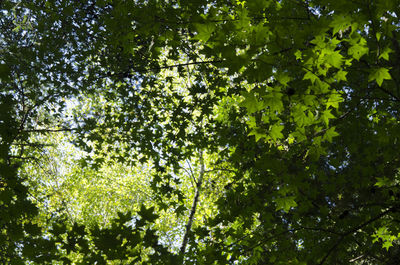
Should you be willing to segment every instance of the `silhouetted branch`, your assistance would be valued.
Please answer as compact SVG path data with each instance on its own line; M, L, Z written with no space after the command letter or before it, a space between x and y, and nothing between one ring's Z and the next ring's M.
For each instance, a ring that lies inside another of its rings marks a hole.
M196 190L195 195L191 209L184 236L180 250L181 253L184 254L186 250L186 247L193 222L198 203L204 175L205 171L205 169L203 155L202 151L200 151L200 170L199 177L196 183Z
M327 259L332 253L340 244L345 237L351 234L368 225L383 217L389 213L397 209L397 206L390 208L373 218L351 229L345 233L341 235L334 245L331 247L322 259L318 264L320 265L324 264Z

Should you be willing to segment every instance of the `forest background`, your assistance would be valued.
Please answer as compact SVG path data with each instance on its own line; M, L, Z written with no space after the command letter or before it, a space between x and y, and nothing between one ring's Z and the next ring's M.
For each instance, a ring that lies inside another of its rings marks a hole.
M209 1L183 0L158 1L110 0L4 0L0 5L0 264L397 264L400 259L399 107L400 99L400 2L392 0L260 0L242 1L220 0Z

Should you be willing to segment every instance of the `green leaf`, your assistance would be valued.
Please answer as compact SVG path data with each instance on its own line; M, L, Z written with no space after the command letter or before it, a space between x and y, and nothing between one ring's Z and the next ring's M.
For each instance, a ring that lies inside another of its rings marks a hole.
M309 119L305 113L305 109L306 111L307 109L308 108L302 105L297 105L293 110L293 118L296 123L299 127L303 127L305 125L309 125L307 124Z
M211 36L214 31L215 31L216 27L215 23L205 23L203 24L199 23L194 24L194 25L197 32L197 35L193 38L204 42L207 42Z
M382 248L385 248L386 250L387 252L389 248L393 246L393 243L390 241L386 241L382 244Z
M330 86L325 80L325 82L319 79L318 80L317 78L316 83L314 87L317 91L318 93L323 94L330 92Z
M339 32L340 31L346 30L351 24L351 17L347 16L340 15L336 16L335 16L333 20L330 24L330 27L334 28L332 33L333 35Z
M237 19L234 23L236 27L239 31L239 35L241 34L243 29L248 29L250 24L250 19L248 15L248 10L246 9L241 9L237 11L238 17L238 21Z
M252 130L248 135L249 136L254 135L255 137L256 142L258 142L260 139L268 137L267 136L266 131L260 128L256 128Z
M379 86L381 86L384 80L390 80L391 78L391 76L389 72L389 69L382 67L380 67L372 70L368 78L369 83L370 82L375 80Z
M313 106L318 103L316 100L316 96L314 95L305 95L303 100L306 105L309 106Z
M279 125L275 124L270 127L270 129L269 134L272 139L276 141L276 140L281 139L283 138L283 134L280 132L283 130L284 126L283 125Z
M296 60L301 60L302 58L302 52L300 50L296 50L295 54L294 54L296 58Z
M148 246L150 246L155 247L158 242L158 237L153 230L148 229L145 234L143 238L144 243Z
M340 53L340 51L332 51L334 52L329 52L325 57L327 63L336 68L340 68L342 64L343 57Z
M249 114L251 114L260 110L264 108L263 103L262 101L258 101L256 98L254 93L250 92L243 92L242 94L245 99L238 105L246 108Z
M326 104L326 109L327 109L331 106L336 109L340 108L339 107L339 103L342 102L343 102L343 100L342 96L338 92L334 91L333 90L329 97Z
M270 29L263 24L265 23L260 23L253 27L253 42L257 45L262 45L268 42L270 33L269 30Z
M386 177L377 177L377 179L376 177L377 181L374 185L379 187L390 186L392 183L392 181Z
M309 42L313 44L314 44L318 47L320 48L324 48L326 47L325 36L323 35L319 35L317 36L311 41Z
M383 51L378 58L381 59L381 58L388 61L389 59L389 53L391 53L394 51L388 47L385 47Z
M184 214L186 210L186 207L182 206L184 205L179 205L175 210L175 212L178 217Z
M307 138L305 131L305 128L304 127L300 127L298 128L292 133L291 134L296 140L297 142L301 142L308 139Z
M343 81L347 81L346 75L349 73L346 71L341 70L337 72L334 76L334 78L335 78L337 82Z
M329 124L329 120L335 118L335 117L332 113L331 115L331 110L327 109L328 110L323 111L321 117L321 118L327 127Z
M264 104L260 105L259 108L260 108L259 110L263 109L265 107L269 107L270 110L275 112L275 111L279 112L283 111L284 107L283 103L281 99L282 95L282 93L277 93L271 92L264 96L263 99Z
M364 38L360 38L359 42L352 45L348 50L348 55L350 55L358 61L361 57L369 52L369 48L367 47L367 43L365 39Z
M303 78L303 80L310 80L313 85L317 79L319 79L317 75L316 75L310 71L307 71Z
M291 80L290 76L286 73L281 73L277 75L277 79L279 83L283 85L285 87L287 87L289 81L291 81Z
M147 209L144 205L141 205L140 211L138 213L143 219L144 220L149 222L153 222L155 220L159 217L157 214L154 214L154 206L151 207Z
M288 211L293 207L297 207L297 204L295 200L295 196L288 196L286 197L281 197L277 198L274 200L276 204L276 210L282 210L286 212L290 212Z
M324 136L324 140L327 140L328 142L332 142L332 138L338 136L340 136L338 135L340 134L335 131L335 127L333 127L329 128L325 133Z

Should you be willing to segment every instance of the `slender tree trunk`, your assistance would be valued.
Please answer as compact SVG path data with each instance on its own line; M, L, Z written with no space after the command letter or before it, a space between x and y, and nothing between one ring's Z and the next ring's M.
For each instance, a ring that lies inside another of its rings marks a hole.
M180 250L181 253L184 254L186 250L186 247L193 222L197 206L199 199L201 189L203 180L203 178L205 171L203 156L203 154L201 150L200 152L200 171L198 179L196 183L196 188L195 195L192 206L190 210L190 213L188 221L186 225L185 233L184 236Z

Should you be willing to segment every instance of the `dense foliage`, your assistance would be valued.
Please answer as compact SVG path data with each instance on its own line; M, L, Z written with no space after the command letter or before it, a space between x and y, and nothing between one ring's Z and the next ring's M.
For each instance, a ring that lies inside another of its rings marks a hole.
M400 259L400 173L399 109L400 105L400 2L392 0L283 0L215 1L183 0L160 1L106 0L7 0L0 3L0 264L348 264L397 264Z

